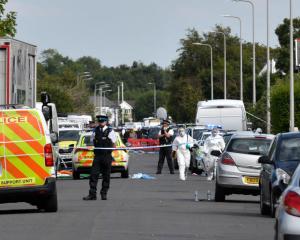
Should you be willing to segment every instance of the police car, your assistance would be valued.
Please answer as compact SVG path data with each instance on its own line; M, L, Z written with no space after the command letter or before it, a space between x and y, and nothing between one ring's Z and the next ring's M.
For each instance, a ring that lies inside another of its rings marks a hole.
M79 179L81 174L89 174L91 169L94 157L94 148L92 136L92 132L87 132L81 134L79 139L73 152L72 169L73 179ZM129 178L129 153L125 150L114 150L112 152L113 162L112 160L111 173L121 173L122 178ZM116 143L116 147L126 147L122 141L119 133L116 133L117 139Z

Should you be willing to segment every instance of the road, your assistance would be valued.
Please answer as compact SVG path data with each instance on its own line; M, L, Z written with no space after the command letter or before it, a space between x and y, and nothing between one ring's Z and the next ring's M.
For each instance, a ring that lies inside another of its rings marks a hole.
M87 202L80 200L88 191L88 180L58 180L59 208L58 213L48 213L38 212L34 207L24 203L16 204L0 204L0 224L1 240L51 240L55 239L74 240L122 240L164 240L179 239L192 240L196 239L207 240L246 240L273 239L273 233L274 219L260 216L259 209L258 197L233 195L224 203L217 203L205 200L207 190L214 190L213 183L208 183L203 177L195 176L188 176L188 180L184 182L178 180L178 175L169 175L165 164L163 175L158 176L156 180L145 180L121 179L118 174L113 175L108 201L95 201ZM157 159L157 155L139 155L131 154L131 173L143 172L154 176ZM194 202L194 191L199 190L201 201Z

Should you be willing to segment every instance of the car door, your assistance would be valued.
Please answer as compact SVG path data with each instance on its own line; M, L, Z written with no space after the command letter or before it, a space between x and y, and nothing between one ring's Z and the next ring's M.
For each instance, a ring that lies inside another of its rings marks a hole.
M274 166L271 164L263 164L262 167L261 174L261 178L262 196L263 200L265 203L269 203L270 201L270 185L272 174L272 173ZM275 155L277 147L277 143L278 141L277 137L276 137L271 145L268 156L271 161L274 162L275 160Z

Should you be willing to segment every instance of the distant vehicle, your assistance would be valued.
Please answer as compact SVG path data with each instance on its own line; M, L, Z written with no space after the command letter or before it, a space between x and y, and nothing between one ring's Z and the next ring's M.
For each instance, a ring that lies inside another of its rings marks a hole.
M151 127L160 126L161 122L160 119L155 118L151 117L149 118L144 118L143 120L145 128L146 127Z
M86 127L91 121L92 123L92 116L88 115L68 115L67 118L68 121L80 124L80 126L82 129Z
M204 132L208 130L204 127L206 126L190 126L192 127L187 127L186 130L189 135L194 139L198 141L201 140L203 133Z
M210 100L208 101L202 101L198 102L197 108L196 119L196 125L220 125L225 130L236 130L243 131L247 130L247 121L246 112L243 101L237 100Z
M276 212L275 236L275 240L296 239L300 239L300 166L299 164L291 180L289 185L283 193L279 200L279 204L278 208ZM285 184L282 181L281 184Z
M74 150L74 154L72 160L73 175L73 179L79 179L81 174L89 174L91 169L94 157L94 151L93 153L94 146L92 140L92 132L84 133L80 136L78 141ZM111 170L112 173L121 173L122 178L129 178L129 156L126 150L116 150L112 152L113 160ZM125 147L125 146L121 139L119 134L117 133L117 139L116 146L119 147Z
M222 154L217 151L212 151L211 155L220 156L218 160L216 171L215 201L220 202L225 201L226 195L235 194L244 194L259 195L259 177L261 166L258 162L260 156L267 154L269 148L274 135L269 135L255 134L250 131L247 135L246 133L232 135Z
M31 108L29 109L14 109L0 110L0 144L0 203L5 203L26 202L48 212L56 212L58 207L57 199L56 182L54 175L54 167L55 157L52 144L57 141L56 135L50 135L42 112L36 109Z
M261 170L259 183L260 189L260 206L261 214L264 215L270 214L273 218L275 216L276 208L278 205L278 201L282 193L289 182L291 177L296 169L300 162L300 132L293 132L291 133L284 133L278 134L271 145L269 153L259 158L259 161L262 165L262 170ZM282 182L285 184L280 184Z
M69 124L65 123L59 128L58 147L59 147L58 154L59 155L57 164L56 169L57 170L69 168L73 167L72 166L73 149L74 149L82 131L82 129L78 127L71 125L76 123Z
M0 37L0 64L1 68L0 73L0 105L6 105L10 104L19 105L24 105L35 109L36 95L36 77L37 47L31 44L20 41L15 39L4 37Z

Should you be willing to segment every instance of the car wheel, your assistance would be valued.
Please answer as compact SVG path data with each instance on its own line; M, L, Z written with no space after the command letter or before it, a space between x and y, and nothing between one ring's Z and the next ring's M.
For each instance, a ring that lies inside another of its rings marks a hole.
M260 209L261 215L268 215L270 211L270 208L265 204L263 200L262 187L260 187Z
M275 205L277 201L277 200L273 193L271 191L270 196L270 215L273 219L275 217L276 209L276 205Z
M226 197L225 194L224 188L222 188L216 181L215 190L215 202L224 202Z
M128 169L122 172L121 173L121 178L129 178L129 168L126 168Z
M73 179L76 180L80 179L80 173L79 173L74 169L73 168L72 175Z

